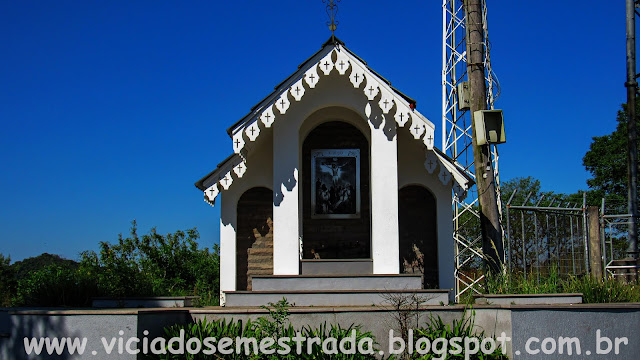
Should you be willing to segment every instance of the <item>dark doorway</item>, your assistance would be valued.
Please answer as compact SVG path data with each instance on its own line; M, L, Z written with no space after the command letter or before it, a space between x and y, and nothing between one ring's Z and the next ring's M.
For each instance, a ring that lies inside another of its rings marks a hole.
M423 286L426 289L439 287L438 266L436 199L430 191L421 186L415 185L403 187L399 192L399 208L400 261L401 273L423 274Z
M236 290L251 290L251 278L255 275L273 275L273 194L271 190L261 187L247 190L238 201L237 210L236 265L237 269L236 280Z
M320 125L310 132L304 141L302 165L303 178L303 259L367 259L371 257L370 250L370 194L369 143L365 136L355 127L345 122L337 121L331 121ZM312 157L312 151L332 149L359 149L359 174L360 212L358 216L351 218L319 218L312 216L312 206L311 195L313 186L311 177Z

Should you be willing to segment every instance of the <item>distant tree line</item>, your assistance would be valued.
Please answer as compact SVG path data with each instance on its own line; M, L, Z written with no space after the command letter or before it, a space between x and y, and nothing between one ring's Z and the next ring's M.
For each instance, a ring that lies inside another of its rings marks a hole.
M217 305L219 297L219 249L216 243L211 252L208 248L200 249L197 242L199 235L196 229L160 235L153 229L146 235L138 236L135 220L127 238L120 235L116 243L101 242L99 252L84 251L77 262L46 253L11 264L10 258L0 254L0 306L60 306L89 307L94 297L182 296L200 296L200 305Z

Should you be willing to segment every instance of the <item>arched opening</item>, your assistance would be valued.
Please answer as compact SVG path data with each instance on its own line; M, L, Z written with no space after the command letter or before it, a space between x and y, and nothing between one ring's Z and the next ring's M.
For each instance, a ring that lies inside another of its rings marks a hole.
M341 121L331 121L319 125L308 134L303 143L302 171L303 191L303 259L367 259L371 258L370 229L370 194L369 144L362 132L352 125Z
M439 288L437 237L437 218L436 199L430 191L420 185L410 185L400 189L398 199L399 234L400 250L399 248L401 272L406 273L423 274L423 288Z
M236 278L236 290L252 290L251 277L257 275L273 275L273 191L263 187L257 187L246 191L239 199L237 207L236 264L237 269Z

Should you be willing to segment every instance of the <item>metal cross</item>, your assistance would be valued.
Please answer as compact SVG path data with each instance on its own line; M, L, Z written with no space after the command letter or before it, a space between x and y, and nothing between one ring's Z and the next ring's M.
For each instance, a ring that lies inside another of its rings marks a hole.
M431 160L430 159L428 163L430 168L431 167L433 166L433 161Z
M327 60L324 65L325 65L325 69L328 69L329 64Z
M313 82L315 78L316 77L312 74L310 75L309 76L309 77L312 81Z
M295 92L296 90L296 95L299 95L300 90L299 87L296 87Z
M358 82L358 80L359 74L357 73L353 76L355 77L355 81Z
M254 127L251 127L250 130L252 137L254 135L255 129Z
M372 92L375 90L372 86L369 88L370 94L371 96Z
M432 143L433 138L431 134L428 139L430 143L431 141Z
M239 147L240 142L239 139L236 139L235 141L236 147Z
M283 99L282 98L280 103L283 108L284 108L285 103Z
M389 103L387 99L385 99L384 104L385 104L385 108L389 107L388 106L388 102Z
M326 23L328 24L329 29L332 33L332 37L334 37L334 33L336 29L339 22L335 20L337 14L338 8L338 7L337 3L341 1L342 0L323 0L323 3L327 4L326 6L326 10L328 17L329 15L330 21Z
M415 126L414 131L415 129L417 134L418 132L420 129L420 128L417 124L416 127Z
M345 65L343 60L342 59L339 65L341 66L341 70L344 66Z
M402 113L400 113L400 118L402 122L403 120L404 114Z

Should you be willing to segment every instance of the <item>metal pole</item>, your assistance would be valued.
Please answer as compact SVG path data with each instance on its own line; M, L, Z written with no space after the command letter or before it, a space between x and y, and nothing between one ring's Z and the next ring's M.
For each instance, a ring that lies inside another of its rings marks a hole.
M635 0L626 0L626 15L627 19L626 24L627 37L626 41L627 55L626 59L627 63L627 81L625 85L627 88L627 119L628 141L628 160L627 164L628 170L628 210L629 214L634 215L630 219L628 234L629 246L627 252L629 257L633 259L638 259L638 196L637 187L638 183L637 179L638 165L637 130L636 107L636 96L638 85L636 78L635 9Z
M572 262L572 267L573 275L576 275L576 268L575 249L575 241L573 229L573 216L574 215L570 216L570 230L571 242Z
M600 223L601 233L600 232L601 243L602 249L603 263L606 269L607 263L608 265L607 258L606 239L605 235L606 231L606 221L604 217L605 213L605 199L603 196L601 203L600 219ZM605 277L606 275L606 270L604 273Z
M478 196L483 244L483 252L487 269L494 274L498 274L502 272L504 264L504 250L501 225L496 190L496 184L491 155L490 145L477 145L477 138L474 112L487 109L487 94L485 78L485 48L483 10L483 0L465 0L466 28L467 35L466 39L467 55L467 76L469 81L470 99L470 113L472 121L472 144Z
M587 226L586 224L587 220L586 197L586 192L584 192L583 195L583 227L583 231L582 235L583 235L584 257L585 269L585 273L589 273L589 252L588 245Z
M534 212L534 231L535 247L536 259L537 281L539 284L540 280L540 276L539 251L539 244L538 233L537 218L537 214L538 213Z
M511 244L511 240L512 236L510 226L510 220L509 209L510 211L511 202L518 191L518 189L515 189L513 193L511 195L507 203L506 209L507 223L507 243L506 241L507 249L507 256L509 275L511 275L512 267L512 259Z
M511 245L510 247L511 239L510 219L509 216L509 205L507 205L506 208L506 217L507 233L507 237L506 242L507 250L506 258L508 266L508 273L510 276L512 268L511 255Z
M521 213L521 217L522 243L522 262L524 278L525 282L527 279L526 258L525 237L524 213L524 211L523 210Z

